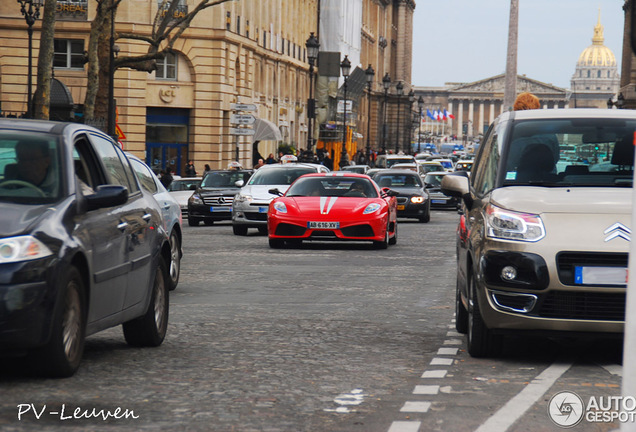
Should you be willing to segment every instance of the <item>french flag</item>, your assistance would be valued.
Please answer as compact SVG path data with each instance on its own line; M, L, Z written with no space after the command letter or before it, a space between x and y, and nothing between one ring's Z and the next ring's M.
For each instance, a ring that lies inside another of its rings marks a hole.
M448 112L446 111L448 110L444 109L444 117L446 118L455 119L455 116Z

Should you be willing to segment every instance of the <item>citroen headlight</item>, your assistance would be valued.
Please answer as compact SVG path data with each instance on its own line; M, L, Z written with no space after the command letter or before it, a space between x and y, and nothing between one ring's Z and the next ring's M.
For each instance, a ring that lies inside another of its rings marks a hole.
M236 195L234 199L234 202L239 203L246 202L250 203L253 199L254 198L250 195L240 193Z
M278 212L283 213L287 213L287 210L286 205L282 202L275 202L273 208Z
M0 263L11 263L39 259L52 255L52 253L48 247L34 237L30 236L21 236L15 237L0 239Z
M411 197L410 201L415 204L420 204L424 202L424 198L421 196L415 196Z
M379 203L372 203L368 205L363 212L363 214L371 214L379 210L381 207Z
M198 194L194 193L189 199L189 204L196 205L202 205L203 203L202 199L201 198Z
M489 205L486 210L487 216L487 237L509 240L532 242L540 241L545 236L545 229L542 220L539 215L511 211L502 209L493 205Z

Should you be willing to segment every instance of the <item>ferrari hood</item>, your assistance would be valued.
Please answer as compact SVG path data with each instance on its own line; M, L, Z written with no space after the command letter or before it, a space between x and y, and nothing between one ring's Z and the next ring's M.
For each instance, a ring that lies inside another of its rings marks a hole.
M376 200L371 200L367 198L339 197L289 197L288 200L292 202L300 214L310 214L333 215L357 213L363 211L371 202L381 201L380 199Z

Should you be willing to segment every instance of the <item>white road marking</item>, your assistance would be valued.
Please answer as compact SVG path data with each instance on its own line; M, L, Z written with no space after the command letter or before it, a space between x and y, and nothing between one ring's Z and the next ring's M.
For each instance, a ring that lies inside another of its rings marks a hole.
M448 331L446 334L446 336L451 337L463 337L463 335L455 331Z
M413 394L435 395L439 393L439 390L440 386L438 385L416 385L414 391L413 389Z
M447 370L427 370L429 371L425 371L422 375L421 378L443 378L447 375Z
M454 361L454 359L450 358L440 358L436 357L431 360L430 365L452 365Z
M437 354L440 355L457 355L458 351L458 348L439 348Z
M502 407L474 432L504 432L520 418L538 399L542 397L545 393L572 365L572 363L554 363L547 368L520 392Z
M416 421L394 421L389 428L388 432L418 432L422 422Z
M431 402L419 401L418 402L412 401L407 401L404 405L400 410L400 412L414 412L427 413L431 405Z
M443 342L444 345L460 345L464 342L460 339L448 339Z

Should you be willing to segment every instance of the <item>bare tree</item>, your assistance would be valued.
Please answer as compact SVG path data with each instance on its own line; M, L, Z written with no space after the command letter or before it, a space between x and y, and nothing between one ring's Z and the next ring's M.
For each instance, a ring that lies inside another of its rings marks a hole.
M145 42L149 45L146 54L137 56L118 56L114 62L114 70L125 67L150 73L156 69L156 61L162 57L173 48L175 42L189 26L198 13L205 9L234 0L201 0L192 10L185 14L175 14L182 3L177 1L162 0L154 19L150 35L130 33L114 33L115 40L136 40ZM107 118L108 108L108 90L110 82L110 49L111 21L116 14L117 8L121 0L97 0L96 16L92 24L88 48L88 86L84 106L84 114L87 121L103 118Z
M92 22L86 56L87 66L87 89L84 105L84 117L86 122L96 124L105 123L108 111L108 90L111 78L110 69L110 48L111 26L121 0L96 0L96 15ZM137 56L122 56L115 58L114 69L127 67L133 69L150 73L156 69L156 61L173 48L175 42L190 25L199 12L210 7L234 0L201 0L192 10L185 14L175 14L183 3L178 0L162 0L154 19L150 35L130 33L114 33L116 40L136 40L145 42L149 45L146 54ZM54 49L53 45L54 37L56 0L45 0L38 63L37 86L33 101L35 108L35 118L49 119L50 91Z
M37 84L33 99L34 114L32 118L41 119L49 119L50 95L54 49L53 45L54 39L55 16L56 0L46 0L44 4L44 8L42 16L42 26L40 42L40 48L38 56L37 77Z

